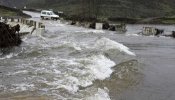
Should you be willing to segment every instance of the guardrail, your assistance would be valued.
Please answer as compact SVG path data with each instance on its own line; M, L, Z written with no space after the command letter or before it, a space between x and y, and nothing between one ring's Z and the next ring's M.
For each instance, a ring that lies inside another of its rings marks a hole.
M32 27L33 26L32 30L31 30L28 32L23 32L19 33L22 34L20 35L28 33L35 34L42 34L45 30L45 25L43 23L32 20L27 19L23 18L11 18L7 17L9 18L5 17L0 17L0 21L5 23L9 22L7 23L11 22L15 22L16 24L20 24L19 23L23 25L28 25L26 26ZM23 31L25 31L24 29Z
M31 20L30 20L23 18L10 18L4 17L0 17L0 21L3 22L14 22L24 24L30 26L34 26L34 28L44 28L45 30L45 25L43 23Z

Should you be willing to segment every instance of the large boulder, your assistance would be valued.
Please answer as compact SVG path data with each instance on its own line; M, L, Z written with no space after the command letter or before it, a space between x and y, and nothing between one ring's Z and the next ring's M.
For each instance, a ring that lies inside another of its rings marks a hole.
M8 47L19 46L20 45L22 41L19 35L20 28L19 24L15 25L17 26L11 27L8 25L4 23L1 23L0 21L0 48L4 48Z

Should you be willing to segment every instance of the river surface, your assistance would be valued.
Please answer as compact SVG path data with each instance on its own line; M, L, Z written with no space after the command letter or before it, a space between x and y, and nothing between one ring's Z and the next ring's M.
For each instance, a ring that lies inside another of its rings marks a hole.
M22 46L9 49L4 49L0 51L0 100L175 100L175 39L168 37L163 37L145 36L137 35L137 33L141 32L143 26L154 26L165 30L165 33L169 33L173 30L175 30L175 26L169 25L170 26L156 25L127 25L127 32L124 34L119 34L116 32L112 32L108 31L87 29L82 27L73 26L57 21L44 20L42 22L46 25L46 29L45 33L36 35L28 35L23 38ZM33 16L32 20L40 21L39 14L30 12L24 12Z

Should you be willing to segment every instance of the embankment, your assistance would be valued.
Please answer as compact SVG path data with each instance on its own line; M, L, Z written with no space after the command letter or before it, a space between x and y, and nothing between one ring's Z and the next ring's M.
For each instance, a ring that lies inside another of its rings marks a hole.
M3 17L1 16L6 17L22 17L27 18L32 17L28 15L23 13L21 10L7 7L0 5L0 13L1 11L0 16Z

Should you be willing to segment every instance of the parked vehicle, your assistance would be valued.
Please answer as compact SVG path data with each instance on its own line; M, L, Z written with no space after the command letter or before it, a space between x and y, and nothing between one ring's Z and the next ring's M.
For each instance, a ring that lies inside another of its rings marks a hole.
M58 20L59 19L59 15L56 15L53 11L47 10L42 10L41 13L40 17L42 18L40 19L45 19Z

